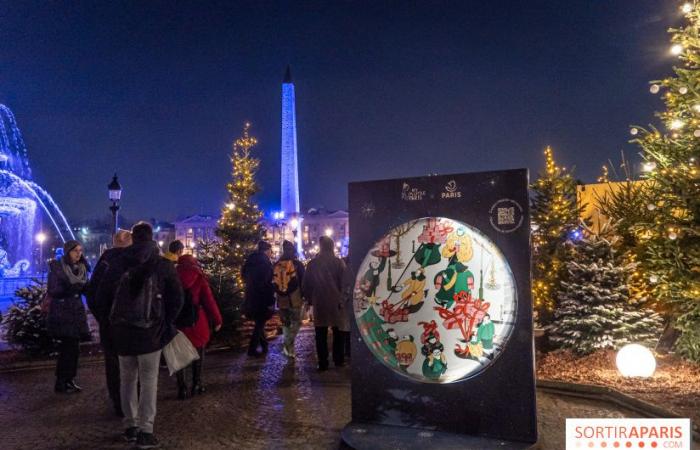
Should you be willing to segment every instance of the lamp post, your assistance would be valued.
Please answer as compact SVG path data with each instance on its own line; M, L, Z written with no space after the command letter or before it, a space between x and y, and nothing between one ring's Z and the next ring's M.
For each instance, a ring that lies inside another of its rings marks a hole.
M111 182L109 183L108 188L109 199L112 203L109 209L112 213L113 219L112 235L116 234L118 225L118 212L120 208L119 202L121 197L122 189L118 179L116 172Z

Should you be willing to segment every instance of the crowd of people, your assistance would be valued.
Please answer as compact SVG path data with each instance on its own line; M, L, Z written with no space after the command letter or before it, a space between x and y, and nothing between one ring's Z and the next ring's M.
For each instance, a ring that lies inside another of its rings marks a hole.
M76 382L80 342L91 339L83 297L99 326L100 343L103 348L107 391L116 415L123 418L125 440L141 449L154 448L159 444L153 432L156 412L158 377L163 350L181 332L196 351L198 358L176 373L178 399L184 400L206 392L202 377L205 349L211 337L211 330L218 331L222 325L222 317L203 270L193 255L185 254L182 242L174 240L163 255L153 238L153 229L149 223L139 221L130 231L120 230L114 235L112 248L103 253L93 270L85 259L81 243L72 239L64 244L64 256L50 263L47 291L47 330L59 342L54 391L61 394L79 393L82 389ZM313 318L319 372L329 370L328 327L332 330L332 359L336 367L343 366L349 353L349 311L352 278L344 261L335 256L333 241L325 236L319 240L320 253L305 266L299 259L293 242L284 241L279 261L273 261L271 244L262 240L244 262L241 273L245 286L242 310L246 317L255 323L248 348L249 357L259 357L270 351L264 327L277 308L282 324L283 336L282 353L292 362L296 356L295 341L305 311L310 311Z

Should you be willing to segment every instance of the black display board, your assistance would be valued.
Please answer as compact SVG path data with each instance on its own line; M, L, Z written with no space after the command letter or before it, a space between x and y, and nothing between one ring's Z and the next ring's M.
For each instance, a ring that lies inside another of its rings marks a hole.
M527 169L512 170L349 183L350 266L357 275L352 323L352 421L343 432L344 441L355 448L424 448L431 446L469 448L526 448L537 440L530 270L530 229ZM448 322L458 305L468 305L477 321ZM411 312L416 311L423 328L411 333ZM496 335L488 328L484 314L494 316ZM403 230L413 225L416 229L403 242L399 242ZM434 314L438 330L429 331L430 315ZM407 292L412 282L419 285L413 298ZM464 292L456 296L461 278ZM404 342L401 355L396 343ZM463 255L458 257L459 247L459 238ZM396 336L395 329L408 336Z

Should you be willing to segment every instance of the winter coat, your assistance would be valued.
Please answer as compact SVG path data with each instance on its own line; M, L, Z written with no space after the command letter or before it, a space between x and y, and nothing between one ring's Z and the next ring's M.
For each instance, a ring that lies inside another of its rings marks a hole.
M306 299L313 307L314 325L318 327L337 327L342 331L349 331L349 311L343 291L343 282L345 271L345 265L342 260L331 254L321 253L308 263L302 289Z
M100 344L106 352L113 353L114 348L108 319L112 304L112 298L103 298L101 303L97 303L97 291L106 271L118 256L122 254L125 249L116 247L107 250L102 254L97 263L94 270L85 292L88 307L97 321L99 325Z
M115 247L107 250L103 253L96 264L95 269L87 286L85 294L88 307L97 320L101 327L108 325L108 318L111 308L113 299L109 298L103 298L104 303L98 303L96 297L100 282L101 282L106 271L116 259L120 255L124 252L125 248L119 248Z
M280 289L283 287L275 285L278 308L282 309L297 308L301 308L303 301L303 295L302 288L305 271L304 265L297 258L288 258L283 256L274 266L273 273L278 270L280 270L280 265L287 261L291 261L294 267L295 277L287 284L286 289Z
M184 255L179 257L178 263L176 267L177 272L184 290L189 292L191 296L193 304L198 311L197 320L193 326L179 329L189 338L194 347L199 348L206 346L210 338L210 321L215 327L222 324L222 317L207 280L198 263L194 257L190 255Z
M152 241L135 243L125 249L113 262L104 274L98 288L95 301L99 304L110 304L114 299L120 277L128 270L132 270L143 283L150 274L155 274L158 281L159 291L162 296L163 312L159 321L149 328L144 329L123 325L110 325L111 336L116 353L123 356L147 354L161 349L170 342L177 332L174 322L182 306L183 300L183 291L174 265L160 256L157 244Z
M50 264L47 287L47 292L51 299L47 321L47 330L51 336L59 338L63 337L78 338L89 341L90 335L86 312L82 299L82 295L86 285L82 284L72 284L64 270L64 262L53 260ZM86 266L86 274L88 269L86 262L78 262Z
M273 275L273 265L265 253L255 251L247 258L242 269L242 275L245 285L245 297L243 309L244 314L250 319L257 320L268 319L272 314L274 307L275 300L274 295L274 287L272 283Z

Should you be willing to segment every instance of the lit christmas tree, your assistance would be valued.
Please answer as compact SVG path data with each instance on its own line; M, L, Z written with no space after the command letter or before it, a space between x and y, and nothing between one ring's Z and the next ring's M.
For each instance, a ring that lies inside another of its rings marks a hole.
M642 260L649 277L657 301L669 307L672 324L681 334L676 344L677 353L700 362L700 64L700 6L695 0L682 5L681 9L687 21L684 27L670 30L672 45L669 52L681 62L673 69L674 75L652 84L650 90L654 94L662 92L666 110L656 114L667 131L651 126L647 129L636 127L630 129L635 141L641 148L648 185L647 208L652 218L639 224L636 231L644 243L645 254Z
M564 259L563 245L569 237L578 227L580 214L576 196L576 182L570 173L564 168L556 165L551 147L547 147L544 152L546 160L545 170L531 187L533 194L531 204L532 238L533 246L533 302L541 323L545 323L551 318L551 314L556 304L555 294L559 287L560 279L564 271Z
M263 238L265 231L261 223L262 213L251 198L260 190L254 178L261 161L251 156L250 151L257 143L257 139L249 135L250 123L245 123L243 135L234 142L231 160L233 166L232 181L227 184L229 197L222 209L217 234L223 241L226 265L230 268L237 290L243 289L243 282L241 278L241 269L247 255L255 251L257 242Z
M653 347L661 334L661 319L659 315L650 310L629 303L628 277L635 271L635 264L624 262L617 257L611 243L602 237L592 235L576 241L568 241L566 245L572 253L572 259L566 263L567 275L561 282L561 287L558 293L558 305L555 310L552 322L548 327L550 342L559 347L571 349L578 354L587 354L599 349L607 348L616 349L628 343L640 343Z

